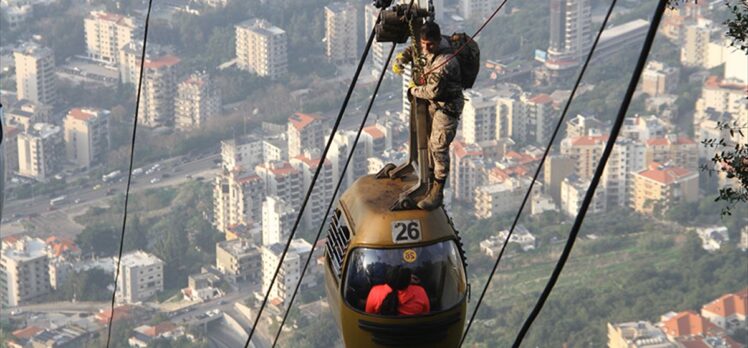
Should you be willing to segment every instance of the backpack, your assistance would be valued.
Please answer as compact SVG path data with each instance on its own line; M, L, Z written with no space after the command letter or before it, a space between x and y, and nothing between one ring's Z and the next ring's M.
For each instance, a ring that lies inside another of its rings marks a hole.
M459 63L461 74L461 85L463 89L467 89L472 88L477 78L478 73L480 69L480 49L477 42L473 40L466 33L453 33L448 39L453 50L456 52L464 45L466 46L458 53L456 57Z

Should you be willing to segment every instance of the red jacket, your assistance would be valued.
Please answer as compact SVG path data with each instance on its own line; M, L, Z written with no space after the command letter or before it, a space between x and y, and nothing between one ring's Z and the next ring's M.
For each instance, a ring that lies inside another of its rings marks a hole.
M399 302L398 311L400 315L415 315L428 313L430 310L430 304L429 299L423 287L416 285L409 285L406 289L398 291L398 298ZM365 309L367 313L380 313L382 303L386 297L392 290L387 284L373 286L368 296Z

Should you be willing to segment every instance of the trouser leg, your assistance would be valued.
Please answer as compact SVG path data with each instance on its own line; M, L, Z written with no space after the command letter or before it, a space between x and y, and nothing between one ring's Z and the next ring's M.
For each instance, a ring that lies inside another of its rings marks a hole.
M449 172L450 161L449 154L449 147L455 136L458 124L458 119L447 115L439 110L434 110L430 137L429 142L429 148L434 164L434 176L436 180L441 181L446 180Z

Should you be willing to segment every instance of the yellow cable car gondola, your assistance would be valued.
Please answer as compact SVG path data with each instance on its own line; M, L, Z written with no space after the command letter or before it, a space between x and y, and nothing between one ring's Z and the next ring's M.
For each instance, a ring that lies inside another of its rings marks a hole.
M388 207L404 191L419 180L413 174L403 179L377 179L373 174L359 178L343 195L333 215L326 244L325 261L325 281L330 305L340 329L346 347L418 346L439 347L455 347L459 345L466 315L467 285L464 257L459 238L444 210L392 210ZM428 298L429 311L411 315L388 315L366 312L367 300L373 287L388 283L387 275L397 268L407 268L413 275L413 285L422 288Z
M432 210L417 209L415 202L427 192L432 182L433 165L430 160L427 141L430 130L428 104L411 96L409 160L399 166L388 164L378 174L360 177L341 197L332 215L326 243L325 258L325 282L330 306L341 333L346 347L458 347L461 339L466 315L468 291L465 259L460 239L443 207ZM415 43L419 37L416 22L420 23L433 13L416 6L402 4L382 12L376 29L378 42L404 42L409 36Z

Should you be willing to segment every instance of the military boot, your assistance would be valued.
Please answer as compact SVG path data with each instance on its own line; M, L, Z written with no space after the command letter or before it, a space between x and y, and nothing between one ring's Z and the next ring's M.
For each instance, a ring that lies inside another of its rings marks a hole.
M425 210L433 210L437 208L442 205L443 198L443 194L444 182L434 181L428 192L424 198L417 203L418 207Z

